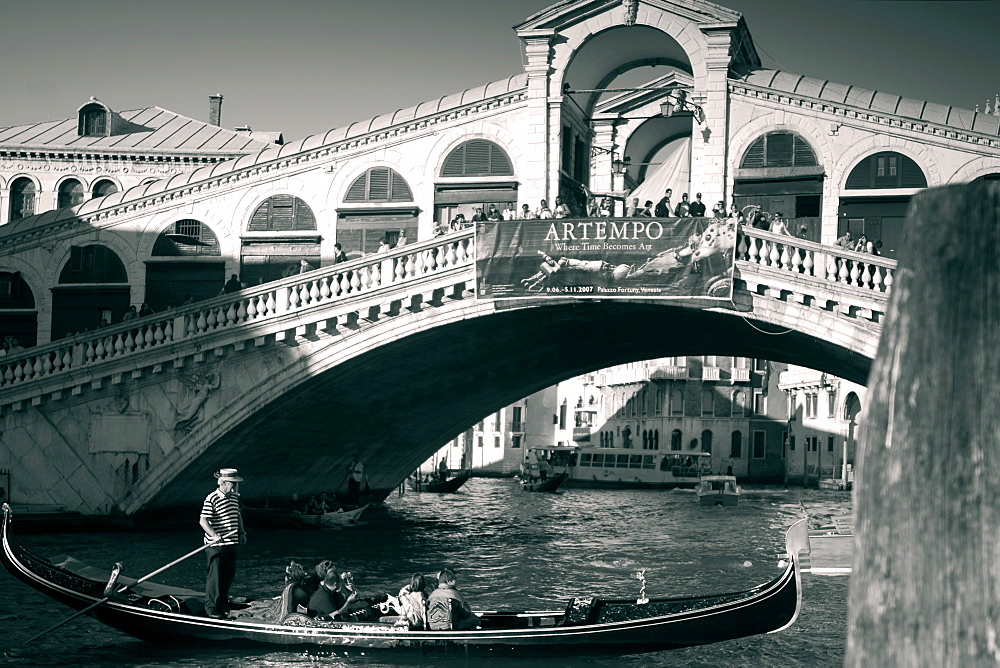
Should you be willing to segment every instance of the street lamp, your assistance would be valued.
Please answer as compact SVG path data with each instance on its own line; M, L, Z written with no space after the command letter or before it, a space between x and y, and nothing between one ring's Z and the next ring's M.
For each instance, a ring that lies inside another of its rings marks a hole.
M660 104L661 114L665 117L671 117L676 111L688 111L692 113L696 121L700 124L705 121L705 114L703 108L687 100L688 94L686 90L674 88L669 94Z
M612 160L611 164L612 168L612 173L616 176L623 176L631 164L631 159L628 155L621 159L613 149L608 149L598 146L591 146L591 156L594 157L601 154L612 155Z

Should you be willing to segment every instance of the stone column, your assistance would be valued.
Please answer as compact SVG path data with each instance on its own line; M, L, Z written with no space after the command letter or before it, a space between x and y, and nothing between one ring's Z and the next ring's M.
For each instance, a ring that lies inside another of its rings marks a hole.
M614 180L612 174L612 163L613 157L612 152L616 151L616 133L615 122L611 120L594 120L594 136L591 144L596 149L592 153L591 189L595 192L606 192L614 189Z
M525 159L518 167L522 179L518 196L521 203L527 202L534 210L541 199L550 199L548 191L558 188L558 182L550 184L550 163L558 158L558 132L554 133L555 151L550 151L550 126L549 91L552 51L551 41L556 33L552 29L539 30L526 30L518 33L524 45L526 61L525 71L528 76L528 98L526 118ZM556 120L555 127L559 128L558 115L561 110L557 107L554 112Z
M708 70L706 79L697 80L690 101L702 107L705 113L705 123L693 122L690 197L693 202L696 192L703 193L703 200L709 208L718 200L731 201L731 193L726 193L726 183L728 151L728 72L730 60L731 25L702 28L707 40L704 58ZM675 201L679 201L679 194L675 193Z

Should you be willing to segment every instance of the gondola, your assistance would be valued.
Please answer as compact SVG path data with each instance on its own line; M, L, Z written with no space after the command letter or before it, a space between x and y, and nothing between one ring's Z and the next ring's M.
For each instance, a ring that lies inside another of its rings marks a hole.
M316 529L333 528L356 524L360 517L369 506L365 505L349 510L339 510L334 512L316 513L299 513L288 509L272 508L258 508L244 505L242 509L244 519L248 524L264 528L281 528Z
M649 599L573 598L562 611L480 611L481 626L475 630L457 631L411 630L385 622L324 622L293 612L273 611L267 615L219 619L196 615L201 600L146 582L95 606L104 596L107 574L68 566L67 561L57 565L26 550L14 537L10 507L4 504L1 559L4 569L23 582L77 611L93 606L86 614L109 626L146 641L180 647L207 644L217 647L254 646L316 646L358 653L376 650L464 655L479 654L512 656L626 654L672 649L779 631L795 623L802 602L798 552L808 548L805 522L795 523L786 534L787 563L779 575L769 582L742 591L707 596ZM284 596L273 601L278 607Z
M520 480L521 490L529 492L554 492L559 489L569 476L568 472L563 472L543 480L536 479Z
M424 481L420 480L419 475L408 479L409 485L414 491L421 492L451 493L456 491L460 488L471 478L472 472L468 469L461 472L454 477L441 481L432 480L428 481Z

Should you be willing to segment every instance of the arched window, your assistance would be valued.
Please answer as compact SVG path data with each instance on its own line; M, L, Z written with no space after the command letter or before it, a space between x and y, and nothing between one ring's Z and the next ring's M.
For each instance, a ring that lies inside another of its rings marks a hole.
M118 192L118 187L113 181L106 179L101 179L94 183L92 190L93 198L103 197L114 193Z
M715 394L712 389L704 389L702 393L702 414L706 416L714 415L714 398Z
M731 438L731 447L730 458L737 459L742 457L742 433L739 431L733 431Z
M70 260L61 271L59 279L59 284L86 283L127 283L128 279L126 269L120 258L111 250L104 246L95 244L86 246L72 246Z
M990 183L1000 181L1000 173L990 173L979 176L972 182L986 182Z
M82 116L82 135L87 136L106 136L108 128L108 115L107 110L96 108L83 112Z
M374 167L369 169L352 183L345 198L344 202L406 202L414 200L410 188L402 176L390 168L386 167Z
M659 434L658 429L653 430L652 449L659 450Z
M814 166L818 164L814 153L810 145L801 137L794 133L786 131L776 131L765 135L756 140L745 153L741 162L741 168L760 168Z
M670 410L672 415L676 416L683 415L684 394L682 389L678 388L672 388L671 393Z
M678 451L682 449L682 432L678 429L674 429L671 433L671 445L670 449L673 451Z
M292 195L283 194L270 197L258 206L251 217L248 231L287 231L316 230L316 221L313 213L308 205L302 200Z
M704 430L701 435L702 445L702 451L708 453L712 453L712 443L713 435L711 430Z
M191 219L185 219L177 221L159 236L154 244L151 256L217 256L221 254L219 243L217 238L210 228L197 220Z
M466 142L454 149L445 159L441 172L441 177L499 176L513 175L513 169L510 159L501 147L492 141L481 139L475 139Z
M649 438L649 431L644 429L642 432L642 449L647 451L650 447Z
M743 416L745 412L745 393L741 390L737 390L732 393L731 400L731 416Z
M926 178L922 170L912 159L898 152L886 151L868 156L855 166L852 170L846 182L846 190L859 189L918 188L923 188L927 186Z
M84 201L85 197L85 190L83 185L78 179L66 179L59 185L57 207L61 208L78 204Z
M10 212L9 221L13 222L29 216L34 215L36 202L36 187L34 182L28 178L18 178L10 185Z

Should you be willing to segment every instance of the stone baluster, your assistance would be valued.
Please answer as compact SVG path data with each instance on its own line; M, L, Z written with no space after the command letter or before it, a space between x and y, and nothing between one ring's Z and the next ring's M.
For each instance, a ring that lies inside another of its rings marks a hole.
M351 272L346 272L348 273L341 274L339 284L339 295L344 295L349 293L351 289L351 286L349 274Z
M3 377L4 385L10 385L14 380L14 374L13 365L5 365Z
M14 382L18 383L22 381L25 376L25 372L22 366L24 362L20 361L15 363L14 378Z
M803 273L811 277L815 276L814 271L815 268L814 263L814 257L815 251L809 250L804 250L805 256L802 262Z
M263 315L271 315L275 314L276 310L276 304L275 295L274 291L269 291L266 302L266 309Z
M456 250L457 243L450 243L446 245L445 256L445 265L448 267L454 267L458 261L458 254Z
M748 248L748 239L746 235L741 233L739 236L739 238L736 251L737 255L737 259L746 261L748 258L747 254Z
M853 261L851 264L850 277L849 284L856 286L859 286L859 278L860 272L857 261Z
M167 320L163 332L166 341L173 341L173 329L172 322L169 320Z
M894 272L890 269L887 268L885 277L884 281L886 294L890 294L892 289L892 285L894 281Z
M872 283L872 267L869 263L865 263L863 271L861 275L861 281L863 287L870 288Z
M358 271L352 271L351 274L349 283L351 292L357 292L360 288L362 286Z
M94 350L96 360L104 359L105 354L106 350L105 348L103 339L98 338L97 345Z
M405 260L406 256L401 256L395 259L394 276L394 282L399 282L405 279L406 274L405 271Z
M758 244L759 240L755 238L748 238L749 245L747 255L747 261L754 264L759 264L759 255Z
M420 277L424 272L424 260L423 253L417 252L412 255L413 257L414 276Z
M370 283L372 288L376 288L381 287L382 283L381 270L381 263L376 263L372 265L370 277Z
M848 266L849 263L847 259L843 258L838 258L839 260L838 278L839 282L844 283L848 283L850 276Z
M872 266L872 289L875 291L880 292L884 291L883 278L884 268L877 266Z
M248 299L242 299L237 302L236 317L237 322L241 323L245 323L248 318L248 311L247 306L250 300Z
M294 310L299 306L300 298L298 291L293 286L288 288L284 288L287 292L287 301L289 310Z
M459 264L465 264L469 257L468 246L466 245L472 242L467 240L468 241L460 241L457 243L456 254L456 262Z
M299 304L302 306L308 305L311 301L311 294L308 288L308 283L303 283L299 285L298 284L297 289L299 293Z
M331 297L332 293L330 286L331 281L330 277L322 277L319 281L319 296L323 301L327 300Z
M125 349L128 353L133 353L136 349L136 341L133 332L135 330L129 330L125 339L124 344Z
M36 355L34 358L34 362L31 366L32 372L32 378L35 378L41 376L44 370L44 366L42 362L42 356Z
M791 259L788 252L789 248L788 244L780 244L782 248L779 258L779 261L782 268L788 270L792 269L791 264Z
M319 287L316 280L311 280L309 283L309 293L310 303L314 304L318 301L320 296L320 292Z
M414 260L413 256L408 254L406 257L404 268L404 274L406 278L410 278L414 277L415 273L416 264Z

